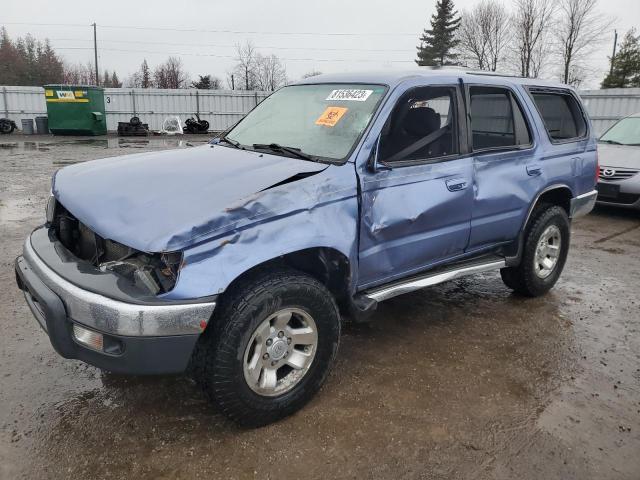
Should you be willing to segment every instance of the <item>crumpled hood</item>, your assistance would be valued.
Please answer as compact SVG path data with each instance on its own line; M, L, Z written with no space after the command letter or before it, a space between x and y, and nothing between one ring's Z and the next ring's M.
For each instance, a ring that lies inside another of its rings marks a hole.
M599 165L602 167L612 167L636 169L640 169L640 146L629 146L600 143L597 145Z
M57 200L79 220L103 238L110 239L142 251L153 252L180 250L201 240L224 233L235 224L253 214L250 210L241 208L259 192L298 175L309 175L324 170L327 165L290 158L240 150L218 145L207 145L199 147L122 156L76 164L62 169L55 175L52 189Z

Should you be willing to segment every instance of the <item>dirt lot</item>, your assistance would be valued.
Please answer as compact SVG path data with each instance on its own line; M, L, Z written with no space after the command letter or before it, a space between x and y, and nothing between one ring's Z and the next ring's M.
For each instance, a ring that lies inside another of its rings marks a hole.
M542 299L521 299L510 294L496 273L463 279L382 303L371 325L346 326L336 367L323 390L303 411L277 424L257 430L241 430L211 408L191 380L181 377L144 378L115 376L57 356L30 313L14 281L13 262L27 233L43 220L51 173L67 163L142 150L186 148L202 139L135 141L82 139L0 138L0 386L0 478L167 478L361 478L640 479L640 214L601 209L574 223L571 258L557 287Z

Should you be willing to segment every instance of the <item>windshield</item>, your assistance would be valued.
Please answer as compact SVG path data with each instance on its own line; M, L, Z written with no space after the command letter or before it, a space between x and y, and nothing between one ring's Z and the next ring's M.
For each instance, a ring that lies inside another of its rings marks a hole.
M610 128L600 139L601 142L626 145L640 145L640 117L629 117L621 120Z
M386 92L386 87L378 85L354 84L317 84L313 85L298 85L282 88L263 101L226 135L226 138L244 147L256 149L275 145L297 150L309 156L332 160L343 160L349 155L372 118L380 101ZM292 152L270 148L274 153L290 155Z

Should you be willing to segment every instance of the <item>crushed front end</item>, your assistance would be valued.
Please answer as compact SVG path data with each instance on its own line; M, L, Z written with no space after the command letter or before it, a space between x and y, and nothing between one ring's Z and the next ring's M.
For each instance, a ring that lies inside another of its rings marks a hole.
M16 259L16 279L32 312L49 337L56 351L66 358L75 358L109 371L124 373L147 374L177 373L185 370L198 337L207 325L215 307L215 296L185 301L172 301L162 297L174 287L178 278L182 260L181 252L142 252L100 236L77 219L51 196L47 209L47 223L34 231L25 241L23 254Z

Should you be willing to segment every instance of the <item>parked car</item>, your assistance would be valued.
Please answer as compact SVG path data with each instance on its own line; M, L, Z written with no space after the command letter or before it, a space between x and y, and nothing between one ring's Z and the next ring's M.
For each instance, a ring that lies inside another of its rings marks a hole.
M17 280L32 311L59 353L113 372L154 374L190 371L223 413L241 424L256 426L272 422L301 408L324 383L337 352L343 316L364 322L382 300L465 275L498 269L507 287L524 296L540 296L553 287L563 270L569 249L571 219L590 211L596 201L597 148L585 110L573 89L564 85L478 73L420 70L409 73L352 74L317 76L276 91L236 125L206 146L104 159L69 166L55 173L44 225L31 232L16 263Z
M640 113L636 113L617 122L600 137L598 146L600 163L597 203L640 210L640 157Z

